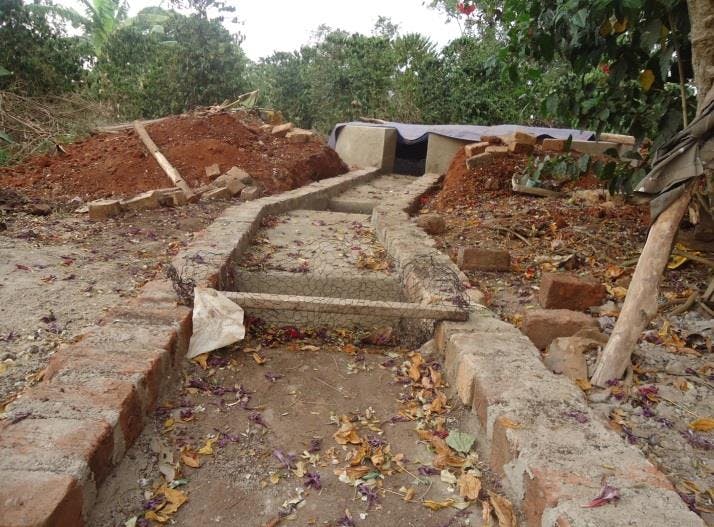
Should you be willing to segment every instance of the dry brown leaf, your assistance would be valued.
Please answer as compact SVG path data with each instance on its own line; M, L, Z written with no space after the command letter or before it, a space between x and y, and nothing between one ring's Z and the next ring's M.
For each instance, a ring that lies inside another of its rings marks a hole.
M350 466L356 466L362 464L363 460L368 456L370 452L370 448L368 444L363 444L363 446L358 450L354 452L350 460Z
M362 439L357 432L353 424L347 421L343 421L339 429L333 436L336 442L341 445L352 444L362 444Z
M416 491L413 487L409 487L406 491L406 492L403 498L404 501L408 502L412 501L416 493Z
M258 365L262 365L266 363L267 361L268 360L258 353L253 353L252 356L255 361Z
M481 487L481 481L471 474L463 473L458 480L458 485L459 495L469 500L477 500Z
M688 427L694 431L705 432L709 431L714 430L714 418L707 417L705 418L699 418L689 423Z
M516 519L511 502L505 497L489 491L488 494L495 513L499 523L499 527L517 527Z
M362 465L361 466L351 467L344 469L346 474L350 480L356 480L361 478L369 473L372 469L369 467Z
M492 511L492 507L489 501L487 500L482 502L481 501L482 509L482 517L483 527L491 527L492 525L491 515Z
M591 390L593 386L592 385L588 379L583 379L579 378L575 380L576 384L582 389L580 390L586 391Z
M385 458L384 452L382 447L378 447L375 451L370 458L375 467L380 468L380 466L384 464Z
M448 400L446 396L443 392L437 391L436 396L432 401L432 402L424 406L424 409L429 412L438 414L446 411L446 405Z
M207 360L209 356L209 353L204 353L193 358L192 360L196 363L204 370L206 370L208 366L207 364Z
M681 378L678 378L673 381L673 385L680 390L680 391L685 392L689 390L689 384L685 379Z
M421 376L420 365L424 364L424 360L420 353L416 352L411 355L409 372L408 372L410 379L415 382L419 380Z
M200 468L201 464L197 453L189 450L186 450L181 453L181 461L186 465L193 468Z
M426 500L422 501L423 505L433 511L438 511L450 507L456 501L452 499L448 499L442 501Z
M198 454L205 455L213 455L214 453L213 445L216 443L217 439L213 438L208 438L206 442L203 447L200 448L197 452Z

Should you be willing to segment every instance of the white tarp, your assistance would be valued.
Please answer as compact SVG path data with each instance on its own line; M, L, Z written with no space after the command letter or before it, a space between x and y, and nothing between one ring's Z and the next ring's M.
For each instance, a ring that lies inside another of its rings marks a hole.
M190 340L187 358L191 359L197 356L240 341L245 338L244 312L241 307L214 289L196 287L194 291L193 324L193 333Z

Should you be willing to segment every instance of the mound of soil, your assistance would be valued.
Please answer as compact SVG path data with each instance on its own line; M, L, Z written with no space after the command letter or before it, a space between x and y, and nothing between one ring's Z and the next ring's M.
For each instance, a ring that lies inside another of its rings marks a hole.
M207 116L174 116L147 126L147 131L169 161L173 164L190 186L196 188L209 182L204 168L217 162L223 172L237 165L250 173L269 194L296 188L311 182L345 173L348 169L333 150L317 142L293 144L260 129L260 122L240 114L221 113ZM171 182L131 128L120 132L95 135L65 147L66 153L49 154L35 157L20 165L0 170L0 182L4 188L13 188L31 198L56 202L67 201L77 196L84 200L113 197L128 197L144 191L172 186Z

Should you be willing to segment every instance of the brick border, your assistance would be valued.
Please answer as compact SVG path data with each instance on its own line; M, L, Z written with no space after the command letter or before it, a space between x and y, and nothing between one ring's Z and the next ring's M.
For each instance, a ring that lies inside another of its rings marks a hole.
M138 295L110 309L99 323L51 357L41 383L29 389L8 407L6 418L0 425L0 527L81 526L96 497L97 489L140 434L146 421L158 404L161 391L178 378L191 334L191 309L177 304L177 297L170 281L162 279L146 283ZM378 175L377 169L369 168L313 183L288 192L229 207L184 250L171 261L178 268L189 259L210 255L194 277L198 285L230 288L233 266L266 215L283 213L293 209L325 209L331 198Z
M535 346L515 327L501 320L482 306L474 305L466 322L439 322L434 336L437 349L444 354L448 378L452 380L451 390L475 413L474 429L481 455L502 478L506 492L523 514L528 527L585 527L625 525L643 527L668 527L673 526L704 527L703 520L687 508L669 481L636 447L629 445L594 414L580 389L565 377L555 375L545 367ZM377 236L398 264L420 255L427 255L459 272L448 258L434 248L434 241L408 218L421 197L439 182L439 175L427 174L406 188L397 200L375 207L372 220ZM621 498L617 504L591 509L581 508L598 494L604 480L620 489ZM439 293L423 290L429 284L421 284L411 301L419 302L426 296Z

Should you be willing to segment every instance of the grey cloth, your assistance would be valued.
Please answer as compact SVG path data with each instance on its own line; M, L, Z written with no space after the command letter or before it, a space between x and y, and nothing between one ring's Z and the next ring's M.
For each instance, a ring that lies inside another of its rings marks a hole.
M432 133L451 138L476 142L480 140L482 135L507 135L517 130L541 137L548 137L558 139L566 139L571 136L575 140L590 140L595 136L594 132L581 130L522 126L508 124L492 126L466 125L436 125L410 124L385 121L381 123L370 123L357 121L346 123L339 123L332 130L328 143L333 149L336 144L336 140L342 128L348 125L374 127L386 127L396 129L399 143L408 145L428 141L428 134Z
M703 109L689 126L681 131L668 142L658 149L654 156L652 168L639 185L635 192L641 195L646 195L653 198L650 203L651 217L652 222L683 193L685 183L703 174L704 170L704 164L701 157L701 146L714 135L714 98Z

